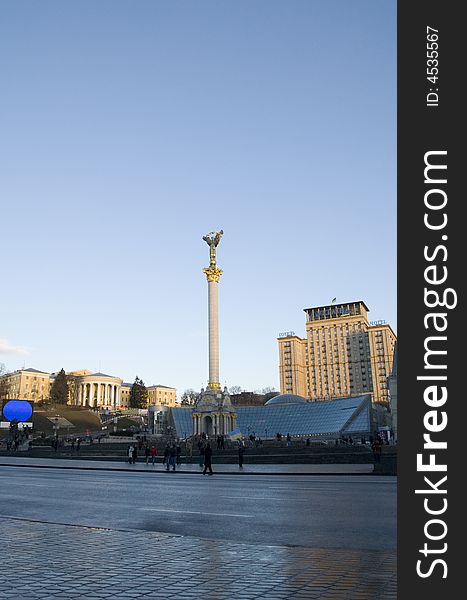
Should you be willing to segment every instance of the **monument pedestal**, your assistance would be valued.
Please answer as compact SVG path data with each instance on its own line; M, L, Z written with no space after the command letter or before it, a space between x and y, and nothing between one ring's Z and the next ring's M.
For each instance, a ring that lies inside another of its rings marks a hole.
M231 405L230 395L225 387L223 391L219 389L208 388L202 390L193 412L193 435L205 434L210 437L212 436L225 435L232 431L236 427L237 415L235 408Z

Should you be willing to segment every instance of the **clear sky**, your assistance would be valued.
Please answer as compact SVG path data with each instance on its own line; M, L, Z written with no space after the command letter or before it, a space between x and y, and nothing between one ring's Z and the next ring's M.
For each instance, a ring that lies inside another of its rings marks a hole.
M220 383L250 389L279 386L277 334L289 330L305 336L305 307L364 299L372 320L385 319L396 330L396 2L391 0L75 0L5 0L0 3L0 71L2 84L0 119L0 214L1 228L0 359L10 371L24 366L46 371L88 369L115 375L132 382L137 374L146 383L199 389L207 383L207 283L201 269L209 264L209 249L201 236L222 228L225 233L216 253L223 272L220 285Z

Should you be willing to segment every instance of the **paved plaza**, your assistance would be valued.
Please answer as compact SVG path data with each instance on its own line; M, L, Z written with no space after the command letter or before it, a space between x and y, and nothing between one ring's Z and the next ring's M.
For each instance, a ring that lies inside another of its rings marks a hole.
M286 599L396 599L395 506L395 479L391 477L330 475L300 476L195 476L187 474L134 473L0 466L2 557L2 570L0 574L0 598L121 598L247 600L255 598Z

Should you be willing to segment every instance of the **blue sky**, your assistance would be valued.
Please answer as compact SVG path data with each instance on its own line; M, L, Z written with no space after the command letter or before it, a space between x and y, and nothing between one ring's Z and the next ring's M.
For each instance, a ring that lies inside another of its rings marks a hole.
M218 264L224 271L220 286L220 383L250 389L279 386L277 333L290 330L305 335L304 307L363 299L369 307L371 320L384 319L396 328L396 4L388 0L304 0L94 1L6 0L0 4L0 43L2 88L0 119L0 187L2 232L0 360L11 370L27 365L44 371L97 369L132 382L137 374L146 383L198 389L207 382L207 290L202 268L209 264L209 249L201 237L211 230L225 230L218 251Z

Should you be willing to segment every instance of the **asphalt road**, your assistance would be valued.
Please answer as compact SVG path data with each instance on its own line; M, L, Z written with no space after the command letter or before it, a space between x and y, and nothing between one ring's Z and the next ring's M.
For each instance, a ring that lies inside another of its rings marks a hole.
M103 528L155 531L237 542L301 546L323 548L391 550L396 549L396 480L392 477L362 476L231 476L227 475L197 476L169 472L154 474L56 469L0 467L0 516Z

